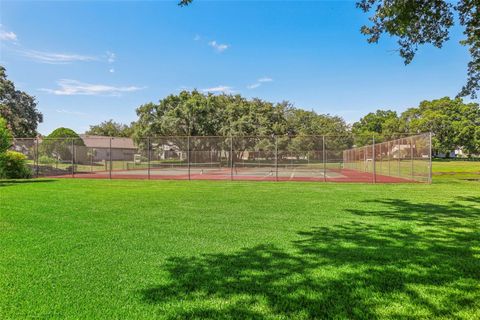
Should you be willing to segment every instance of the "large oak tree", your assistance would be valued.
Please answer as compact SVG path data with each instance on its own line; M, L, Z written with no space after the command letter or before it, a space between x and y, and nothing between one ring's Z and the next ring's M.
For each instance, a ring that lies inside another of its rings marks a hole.
M5 68L0 65L0 117L3 117L7 121L7 125L15 137L35 137L37 134L37 125L43 121L43 115L37 110L35 98L22 91L16 89L13 82L7 79Z

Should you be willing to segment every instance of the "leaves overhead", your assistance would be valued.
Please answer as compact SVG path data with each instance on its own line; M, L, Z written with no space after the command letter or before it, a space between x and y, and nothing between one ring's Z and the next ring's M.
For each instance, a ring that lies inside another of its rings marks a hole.
M467 76L467 81L457 96L466 96L477 97L477 92L480 88L480 2L476 0L459 0L456 5L444 0L361 0L356 5L365 12L373 12L369 19L373 23L369 26L363 26L360 31L368 37L368 43L377 43L381 35L385 33L398 38L399 52L407 65L412 61L419 46L428 43L440 49L445 41L449 40L449 30L454 24L454 12L458 14L460 24L464 29L465 39L459 43L468 47L472 60L468 63Z
M469 96L473 99L477 98L477 93L480 89L480 0L460 0L455 4L449 1L441 0L361 0L355 5L366 13L373 12L369 19L372 24L361 27L361 32L368 37L368 43L378 43L382 35L386 34L398 38L399 54L404 60L405 64L409 64L414 58L419 46L426 44L431 44L440 49L445 42L449 40L449 30L454 24L456 13L460 24L464 29L463 33L466 37L459 43L468 47L471 59L467 67L467 78L466 83L459 92L458 97ZM181 0L178 4L183 7L191 4L194 0Z

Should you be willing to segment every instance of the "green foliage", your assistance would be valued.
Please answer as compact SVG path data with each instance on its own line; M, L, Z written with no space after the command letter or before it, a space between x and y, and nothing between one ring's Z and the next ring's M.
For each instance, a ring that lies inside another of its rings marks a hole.
M37 103L36 103L35 98L22 91L16 90L13 82L8 80L3 66L0 66L0 117L2 117L6 120L9 127L15 137L35 137L37 134L37 125L43 121L43 116L36 108Z
M23 179L30 178L32 174L30 169L26 163L26 156L21 153L14 151L9 150L0 154L0 179Z
M460 91L459 96L471 95L472 98L476 98L476 94L480 87L480 35L478 31L480 27L480 2L469 0L459 0L456 5L444 0L428 0L416 1L394 0L360 0L356 5L365 12L373 11L373 15L369 18L373 25L362 27L361 32L369 37L368 43L377 43L382 34L386 33L398 38L399 51L406 64L412 61L419 46L428 43L439 48L449 39L449 30L454 24L454 13L458 15L460 24L464 29L465 39L459 43L468 47L472 60L468 63L467 82Z
M56 159L53 158L46 155L41 155L40 157L39 155L38 162L41 164L52 164L56 162Z
M363 117L352 125L352 132L356 138L356 145L367 145L372 143L374 136L376 142L388 141L397 138L399 133L404 132L405 125L403 125L395 111L387 110L377 110L376 112L372 112Z
M248 100L238 95L224 95L203 94L195 90L191 92L183 91L177 95L171 95L161 100L158 104L150 103L141 106L137 109L138 121L136 122L134 135L137 139L150 136L265 136L278 135L320 135L324 134L337 135L347 135L349 128L342 118L325 115L319 115L312 111L306 111L294 108L287 102L275 104L256 98Z
M294 141L286 137L280 138L279 147L293 151L303 150L314 145L321 150L322 146L322 140L310 135L330 135L341 136L335 140L339 148L351 146L351 136L348 126L342 118L328 115L320 115L314 112L294 108L289 102L284 102L275 104L256 98L249 100L238 95L223 95L203 94L195 90L191 92L183 91L177 95L171 95L161 100L158 104L150 103L143 105L137 109L138 120L135 125L134 137L138 142L142 142L141 138L159 136L249 136L262 137L258 139L246 139L234 148L239 151L250 149L271 151L275 149L274 140L269 137L273 135L282 136L297 136ZM175 143L182 148L186 149L184 138L179 138ZM197 149L208 150L209 145L195 145Z
M11 146L13 137L9 129L8 129L6 120L0 117L0 154L1 154L7 151L10 147Z
M46 138L48 139L67 138L73 138L78 139L80 138L78 134L74 131L73 130L68 128L60 127L51 132Z
M72 144L76 146L84 146L83 141L77 133L71 129L62 127L56 129L49 134L42 142L39 149L40 154L49 157L61 160L68 160L72 159Z
M352 125L352 132L357 139L362 141L361 144L370 144L374 134L376 141L391 140L399 136L417 133L432 132L433 136L432 141L434 153L448 153L457 149L462 149L465 154L476 154L480 153L480 109L478 103L464 103L461 98L453 99L444 96L444 98L430 101L422 101L418 107L414 108L409 108L398 117L396 112L388 110L378 110L374 113L368 114Z
M411 108L402 113L401 120L406 126L407 132L433 132L434 134L432 141L434 151L442 153L447 153L460 148L467 154L480 153L480 106L476 103L465 103L460 99L451 99L445 96L445 98L429 101L422 101L418 108Z
M103 122L98 125L92 125L88 131L85 132L89 135L94 135L114 137L131 137L133 134L133 122L130 126L123 124L115 122L111 119Z
M363 117L357 122L353 124L352 128L352 132L357 135L386 135L393 134L399 132L399 117L395 111L387 110L378 110L374 113L370 113Z

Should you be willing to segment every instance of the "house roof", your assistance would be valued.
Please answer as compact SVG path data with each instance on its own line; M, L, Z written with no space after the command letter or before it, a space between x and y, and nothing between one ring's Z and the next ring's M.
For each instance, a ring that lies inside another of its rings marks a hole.
M110 148L110 138L111 140L111 147L115 149L137 149L134 143L133 139L129 138L117 137L112 137L102 136L90 135L80 134L79 136L81 137L86 147L93 148Z

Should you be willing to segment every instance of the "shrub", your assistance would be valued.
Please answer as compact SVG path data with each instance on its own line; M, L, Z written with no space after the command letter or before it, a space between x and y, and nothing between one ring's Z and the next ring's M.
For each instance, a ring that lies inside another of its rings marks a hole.
M53 158L46 155L43 155L38 158L38 162L41 164L54 164L56 161L57 160Z
M21 153L13 151L7 151L7 152L0 154L0 178L13 179L21 179L30 178L32 174L30 169L26 163L26 156Z

